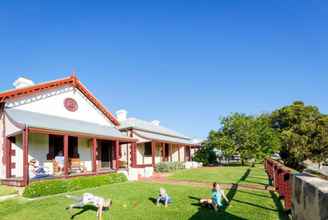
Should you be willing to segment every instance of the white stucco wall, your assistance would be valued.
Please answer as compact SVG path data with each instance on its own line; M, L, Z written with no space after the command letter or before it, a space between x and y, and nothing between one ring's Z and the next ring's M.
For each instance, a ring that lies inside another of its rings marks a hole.
M144 144L138 144L137 147L137 163L138 165L147 164L152 164L152 156L144 156ZM161 162L161 146L160 144L156 144L155 149L156 149L155 156L155 163L157 163Z
M29 135L29 161L33 159L37 160L42 167L52 167L52 161L47 161L47 155L49 152L49 140L48 135L44 134L37 134L33 133ZM92 171L92 162L91 149L88 138L78 138L78 152L80 156L81 163L86 167L87 171ZM16 162L16 168L12 170L12 175L15 175L17 177L23 177L23 162L22 139L22 135L16 135L16 143L12 145L12 149L15 149L16 155L12 157L12 162ZM52 170L50 170L50 171L52 175Z
M172 153L172 161L170 156L168 157L168 161L170 161L174 162L179 161L179 150L180 152L180 161L183 162L184 160L185 151L185 147L183 146L178 147L178 146L174 144L170 144L169 147L172 148L168 151ZM137 164L151 164L152 162L152 157L150 156L145 157L143 156L144 152L144 144L138 144L137 151ZM155 163L158 163L162 161L161 153L162 147L161 143L157 143L159 144L156 144Z
M5 131L6 131L5 133L7 137L10 136L14 135L20 132L22 132L22 129L17 127L16 126L16 125L11 122L8 118L8 116L5 116Z
M179 161L178 149L177 145L174 144L170 146L172 146L172 161L177 162L175 161Z
M185 147L184 146L179 148L180 152L180 161L183 162L185 157Z
M78 151L80 158L81 163L86 167L87 171L92 171L92 153L91 142L86 138L78 138Z
M35 112L46 114L73 119L80 120L106 125L113 126L112 122L103 114L78 90L72 87L63 87L48 91L35 94L6 103L6 108L12 108ZM78 110L74 112L68 111L64 106L64 100L67 98L73 98L78 104Z
M191 155L192 159L195 153L196 153L198 149L196 148L191 148Z
M147 164L152 164L152 156L144 156L144 144L138 144L137 146L137 150L136 154L137 158L137 163L138 165Z
M143 164L144 160L143 161L144 156L143 158L144 149L144 145L142 144L137 144L136 151L136 160L137 164Z
M12 156L11 159L12 163L15 163L15 168L11 171L14 176L18 177L22 177L23 175L23 158L22 141L22 134L15 136L16 142L14 143L12 143L12 150L15 150L15 156Z
M146 157L143 156L144 152L144 142L150 141L148 140L147 140L134 134L133 137L138 139L139 143L138 142L137 153L137 164L151 164L152 162L152 156ZM170 150L168 151L172 153L172 161L170 156L169 155L168 160L173 162L175 161L179 161L179 150L180 152L180 162L184 162L185 154L185 146L181 146L181 144L179 148L176 144L169 144ZM157 143L156 146L156 150L155 163L158 163L162 161L161 154L162 145L161 143Z
M122 145L121 146L121 152L122 158L121 156L120 161L122 161L127 162L130 167L131 156L130 152L131 146L131 144L124 144Z
M161 161L161 148L162 148L161 144L157 143L159 144L156 144L155 150L156 148L155 159L155 164L162 162Z
M49 139L48 135L44 134L40 134L30 133L29 136L29 158L28 162L29 161L33 159L37 160L40 164L42 166L47 159L47 155L49 152Z

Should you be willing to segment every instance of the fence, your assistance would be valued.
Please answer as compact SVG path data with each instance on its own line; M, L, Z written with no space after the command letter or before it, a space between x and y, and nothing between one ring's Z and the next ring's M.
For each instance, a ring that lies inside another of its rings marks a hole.
M290 210L292 207L292 170L286 167L277 161L276 161L272 159L269 158L265 159L264 164L265 170L268 175L270 184L272 185L279 194L280 197L284 199L284 204L285 210Z
M285 210L291 211L292 217L293 220L328 220L328 181L318 177L305 173L298 173L286 167L282 164L277 161L269 158L265 160L264 165L266 171L269 177L270 183L284 200L284 204Z

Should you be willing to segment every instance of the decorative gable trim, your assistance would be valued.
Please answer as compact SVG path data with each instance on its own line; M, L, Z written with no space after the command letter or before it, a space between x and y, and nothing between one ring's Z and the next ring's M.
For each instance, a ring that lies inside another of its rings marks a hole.
M69 85L71 85L76 88L84 95L89 99L89 101L95 105L110 121L112 121L115 126L119 126L120 124L119 123L113 114L109 111L107 109L87 88L83 85L75 75L72 75L72 76L57 80L47 82L38 84L28 87L19 89L15 89L0 93L0 103L4 103L9 100L29 95L43 91L52 89Z

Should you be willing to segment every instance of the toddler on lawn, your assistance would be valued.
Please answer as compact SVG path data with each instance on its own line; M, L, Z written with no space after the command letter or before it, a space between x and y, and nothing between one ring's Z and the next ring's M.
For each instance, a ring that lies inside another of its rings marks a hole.
M169 196L164 188L160 188L160 192L158 197L157 198L157 205L158 207L160 203L164 203L165 207L167 207L170 202L171 204L171 200L170 196Z

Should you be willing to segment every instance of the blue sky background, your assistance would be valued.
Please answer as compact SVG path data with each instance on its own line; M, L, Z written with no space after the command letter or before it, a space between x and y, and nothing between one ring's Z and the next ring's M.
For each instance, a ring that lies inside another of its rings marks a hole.
M75 68L80 79L112 112L122 108L128 109L129 115L150 120L159 119L166 126L195 137L206 137L209 130L219 127L218 118L235 111L253 114L269 111L297 100L302 100L307 104L317 105L323 113L328 113L327 91L328 81L328 1L311 0L286 0L196 1L58 1L1 1L0 14L0 90L8 89L17 77L24 75L38 82L59 78L69 75Z

